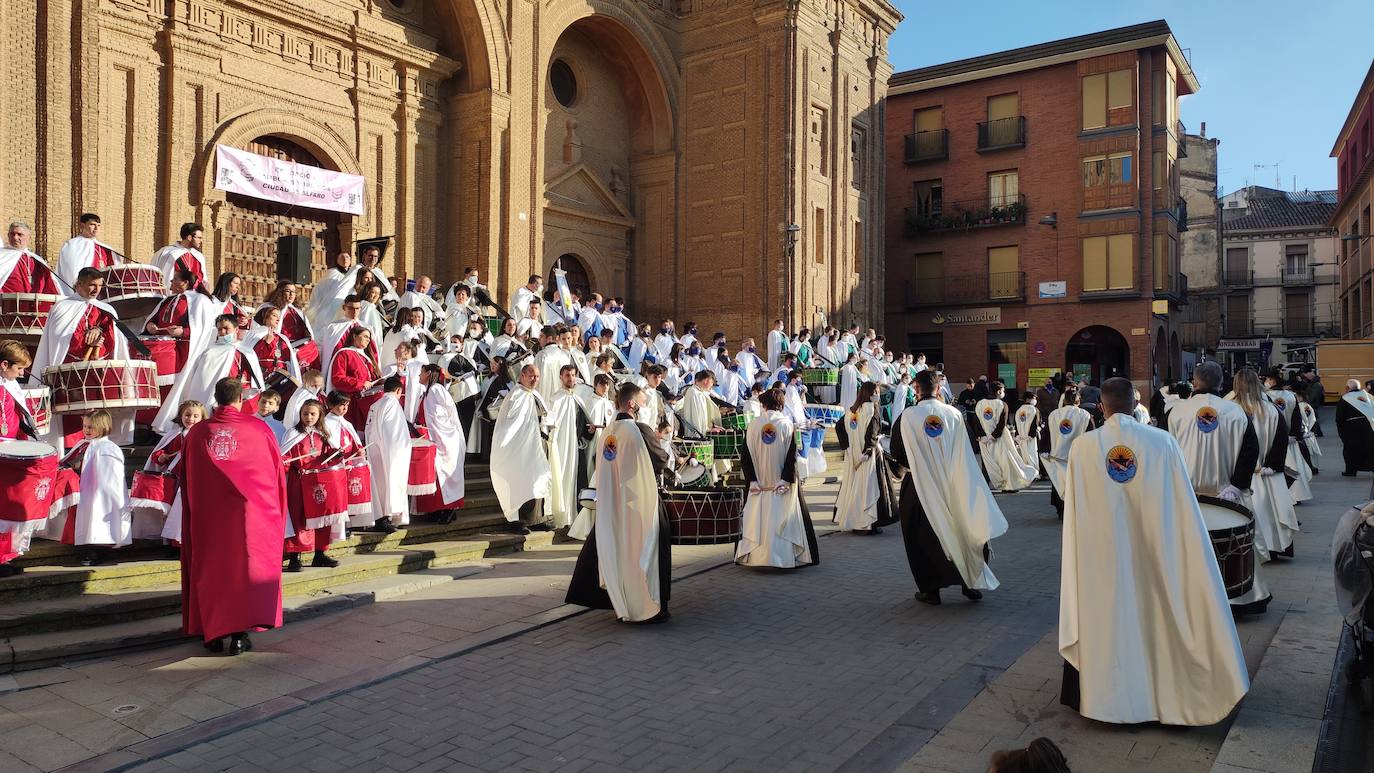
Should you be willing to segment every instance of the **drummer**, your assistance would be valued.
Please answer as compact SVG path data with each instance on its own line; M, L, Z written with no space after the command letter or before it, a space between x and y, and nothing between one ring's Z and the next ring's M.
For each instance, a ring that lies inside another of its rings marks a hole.
M27 349L15 340L0 341L0 382L5 387L0 392L0 439L37 439L36 422L29 409L21 385L26 372L32 361Z
M197 280L195 274L186 270L175 270L171 280L171 294L160 301L149 316L143 332L151 336L165 336L175 340L175 352L169 372L162 372L166 365L159 365L159 385L171 386L187 365L214 340L214 320L217 315L214 304L207 296L193 289Z
M8 225L5 244L0 250L0 294L31 293L49 295L59 295L60 291L50 268L42 258L28 249L32 234L30 226L22 221L14 221Z
M186 434L194 425L207 418L204 404L195 400L186 400L179 405L175 422L178 431L166 433L147 458L143 469L147 472L168 474L180 477L183 468L181 463ZM182 526L183 504L179 487L157 534L169 543L169 554L179 554L178 547L182 538ZM157 513L151 513L143 508L135 506L132 510L134 535L144 534L147 522L156 518Z
M177 273L184 272L191 274L190 287L197 288L203 285L207 274L206 261L201 251L204 243L204 229L199 223L184 223L180 228L178 241L161 249L152 259L152 264L163 272L170 290Z
M286 469L288 507L295 535L286 539L284 551L288 562L283 571L298 572L302 571L301 554L314 551L311 567L332 568L338 566L338 561L327 555L327 548L333 539L343 537L347 517L346 513L330 513L318 518L310 518L306 511L303 496L307 490L303 477L308 471L326 468L330 463L341 463L340 458L325 436L323 423L324 409L319 400L308 400L301 407L299 419L280 443L281 456Z
M83 213L78 220L78 233L64 244L59 254L58 275L68 283L74 285L79 282L81 272L88 268L94 269L98 272L108 267L122 263L122 257L110 247L96 239L102 227L101 218L93 213Z
M1168 434L1132 419L1132 384L1125 378L1110 378L1101 387L1104 426L1080 438L1071 448L1064 520L1059 650L1064 659L1061 702L1090 719L1119 724L1211 725L1225 719L1249 689L1246 665L1202 513L1190 488L1189 469L1177 444Z

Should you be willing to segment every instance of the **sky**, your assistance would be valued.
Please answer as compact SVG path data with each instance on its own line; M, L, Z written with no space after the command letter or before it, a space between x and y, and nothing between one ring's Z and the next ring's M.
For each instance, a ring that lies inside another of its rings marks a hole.
M1166 19L1202 86L1198 93L1180 99L1181 118L1190 133L1197 133L1201 122L1207 123L1207 136L1219 138L1219 185L1223 195L1251 183L1275 187L1276 175L1284 189L1313 189L1335 189L1336 169L1330 151L1374 55L1374 2L1357 0L1272 1L1156 0L1148 5L1107 0L1034 0L937 3L929 0L891 0L906 16L889 43L889 56L897 72L1158 19Z

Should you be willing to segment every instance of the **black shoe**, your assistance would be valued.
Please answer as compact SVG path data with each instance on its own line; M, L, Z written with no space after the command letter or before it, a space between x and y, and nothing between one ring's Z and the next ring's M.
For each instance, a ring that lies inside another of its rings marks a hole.
M171 545L165 545L162 552L165 560L180 560L180 550L179 546Z
M96 565L100 562L95 551L85 551L81 554L80 561L80 565L84 567L88 567Z
M377 520L370 530L378 533L389 534L395 533L399 528L391 522L389 517L385 517Z
M915 596L918 601L929 605L936 606L943 604L940 597L940 592L937 590L926 594L918 593Z
M302 572L302 564L300 559L300 555L296 553L289 554L287 566L286 566L283 571L288 572Z
M223 638L218 638L211 641L207 641L203 643L204 648L210 652L216 654L222 653L224 651L225 647Z
M509 525L509 530L513 533L519 535L527 535L531 533L531 529L518 522L514 522Z
M671 618L671 613L666 610L664 610L654 617L644 622L647 624L659 624L668 622Z
M533 531L547 532L555 530L553 525L548 522L541 522L530 526L529 529Z
M251 650L251 645L248 641L246 634L232 634L227 653L231 656L237 656L247 651Z
M16 566L12 564L0 564L0 577L5 577L18 575L23 573L24 569L22 566Z
M330 557L323 551L316 551L312 561L311 566L315 568L333 568L339 566L339 561Z
M966 588L962 588L962 594L968 599L972 601L978 601L983 598L983 594L978 590L965 587Z

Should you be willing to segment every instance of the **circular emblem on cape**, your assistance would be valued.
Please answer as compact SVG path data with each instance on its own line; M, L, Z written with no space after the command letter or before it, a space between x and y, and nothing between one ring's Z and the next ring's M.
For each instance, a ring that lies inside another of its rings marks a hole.
M321 484L316 484L313 489L312 493L312 497L316 504L322 505L326 502L327 494L325 487Z
M47 500L51 487L51 479L43 478L37 485L34 491L34 496L35 500L41 502Z
M990 407L984 408L983 415L984 419L988 420L992 420L994 416L994 410Z
M605 440L602 453L603 458L607 461L615 461L617 454L617 442L614 436L608 436Z
M1196 422L1199 430L1204 433L1210 433L1216 430L1219 425L1219 419L1216 410L1210 407L1203 407L1196 413Z
M1363 395L1360 395L1355 398L1361 402L1367 402L1367 398Z
M1073 422L1066 418L1061 420L1059 427L1059 431L1064 435L1070 434L1073 430Z
M764 425L761 431L761 440L766 445L772 445L777 439L777 428L771 423L769 423Z
M1276 397L1274 400L1275 405L1281 410L1286 410L1286 402L1285 398L1281 397Z
M938 416L932 415L926 418L924 424L924 430L927 435L932 438L939 437L943 431L943 422Z
M1129 448L1122 445L1111 447L1107 455L1106 463L1108 476L1113 480L1119 483L1126 483L1134 478L1138 469L1135 453Z
M356 497L360 495L362 491L362 482L361 477L350 477L348 484L348 488L350 495Z

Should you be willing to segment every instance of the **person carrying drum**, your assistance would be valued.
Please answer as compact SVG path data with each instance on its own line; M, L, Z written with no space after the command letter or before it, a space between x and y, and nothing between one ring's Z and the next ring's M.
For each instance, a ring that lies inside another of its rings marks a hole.
M1252 422L1239 405L1224 399L1218 394L1222 379L1222 369L1216 362L1201 362L1194 370L1191 397L1171 403L1161 419L1161 425L1178 441L1194 491L1200 496L1208 496L1240 505L1248 512L1250 508L1250 491L1255 471L1259 466L1261 454L1259 439ZM1263 613L1272 597L1262 580L1256 564L1251 590L1230 600L1233 613Z
M1078 439L1069 452L1062 544L1059 651L1064 660L1061 702L1093 720L1124 724L1150 722L1190 726L1210 725L1225 719L1249 689L1246 665L1204 518L1194 494L1183 452L1170 434L1133 419L1133 385L1125 378L1110 378L1100 386L1104 426Z
M669 470L669 459L661 438L637 419L645 401L643 389L628 382L617 390L615 421L607 429L599 450L595 523L579 554L566 595L566 602L597 609L613 609L621 622L656 623L667 622L671 580L670 525L659 495L658 483L661 475Z

